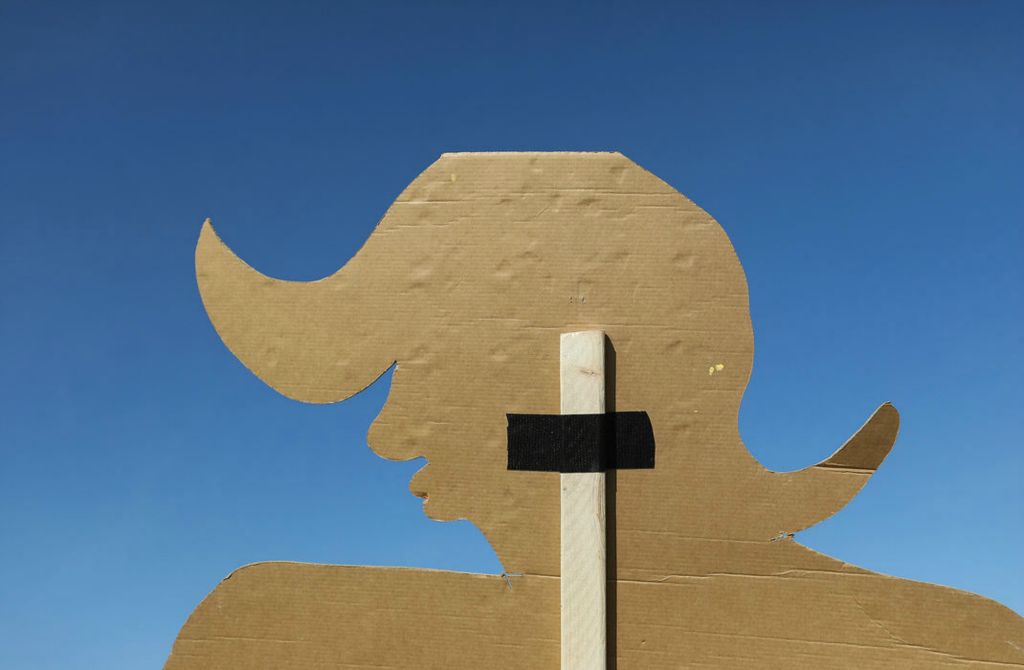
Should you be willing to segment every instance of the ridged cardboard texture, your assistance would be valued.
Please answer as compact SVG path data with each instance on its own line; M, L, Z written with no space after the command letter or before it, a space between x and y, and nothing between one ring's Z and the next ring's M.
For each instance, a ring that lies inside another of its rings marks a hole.
M1024 668L1024 619L989 599L943 587L879 575L804 548L791 535L836 513L860 491L893 446L900 420L892 405L882 404L859 431L828 459L795 472L771 472L754 459L740 440L736 419L752 364L753 342L745 277L728 238L713 218L671 187L618 153L470 153L444 155L403 191L359 252L334 275L312 283L271 280L240 261L205 223L196 249L197 282L210 319L226 345L254 374L287 397L314 403L338 402L358 392L395 364L389 400L367 436L371 449L388 459L428 459L410 486L434 520L470 519L491 542L508 575L477 575L423 570L271 563L244 567L218 586L185 623L167 663L167 670L353 668L557 668L559 655L559 492L556 473L507 470L506 414L559 414L559 333L600 328L610 338L607 411L647 411L657 443L656 468L609 472L609 657L612 668Z

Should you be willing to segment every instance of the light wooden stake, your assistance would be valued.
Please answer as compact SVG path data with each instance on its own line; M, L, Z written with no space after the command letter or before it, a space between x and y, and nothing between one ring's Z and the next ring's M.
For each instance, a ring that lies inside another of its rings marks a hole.
M604 670L606 665L606 562L605 473L564 473L560 475L561 495L561 670ZM561 334L560 346L561 414L604 414L605 408L604 331L583 331Z

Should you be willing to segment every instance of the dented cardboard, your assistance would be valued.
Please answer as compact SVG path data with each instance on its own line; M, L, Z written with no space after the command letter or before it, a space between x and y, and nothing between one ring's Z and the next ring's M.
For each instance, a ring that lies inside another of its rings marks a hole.
M609 657L616 668L1024 668L1024 619L989 599L948 588L879 575L802 547L791 535L836 513L857 494L887 455L897 435L898 413L884 403L843 447L819 464L791 473L770 472L754 459L740 440L736 419L752 364L753 342L745 277L727 236L709 215L661 180L617 153L473 153L444 155L405 189L359 252L338 273L317 282L287 282L266 278L240 260L204 224L195 256L199 289L213 325L231 351L262 380L289 398L312 403L339 402L365 388L395 363L389 400L369 432L369 446L386 459L427 458L410 486L434 520L469 519L484 533L502 561L506 576L408 569L268 563L243 567L218 586L189 618L173 647L167 670L266 668L557 668L559 655L559 494L551 474L506 470L506 413L559 413L559 333L601 328L613 346L608 411L645 410L651 418L658 450L656 468L609 473Z

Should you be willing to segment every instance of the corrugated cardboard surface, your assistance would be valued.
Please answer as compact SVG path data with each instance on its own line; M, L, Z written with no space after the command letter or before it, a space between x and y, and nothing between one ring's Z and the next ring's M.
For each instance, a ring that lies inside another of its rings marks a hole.
M883 404L856 436L828 460L794 473L769 472L748 453L737 432L737 414L752 362L753 344L744 273L726 236L710 216L659 179L615 153L490 153L443 155L401 194L360 252L335 275L311 284L271 280L245 265L204 225L196 255L198 285L211 320L228 347L260 378L287 396L307 402L334 402L360 391L396 362L389 401L370 431L369 445L384 458L428 458L411 485L433 519L469 518L485 533L511 577L356 567L265 564L246 567L220 585L190 618L176 643L167 668L555 668L558 662L558 474L506 471L505 413L559 413L558 334L571 330L604 329L612 344L609 410L647 410L657 441L657 468L612 473L610 624L617 667L752 668L1024 667L1024 620L1004 607L973 594L876 575L804 548L788 536L835 513L857 493L888 453L899 425L895 408Z

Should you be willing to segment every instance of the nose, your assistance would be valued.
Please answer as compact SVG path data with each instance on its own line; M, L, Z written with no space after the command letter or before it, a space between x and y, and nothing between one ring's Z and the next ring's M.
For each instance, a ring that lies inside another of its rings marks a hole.
M423 446L429 443L430 436L412 426L399 407L401 403L395 403L390 396L388 401L381 412L371 425L367 437L368 444L375 453L386 459L398 461L406 461L423 456ZM425 428L429 434L429 425ZM391 396L395 395L393 387Z

